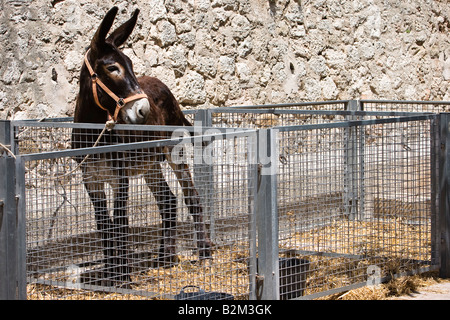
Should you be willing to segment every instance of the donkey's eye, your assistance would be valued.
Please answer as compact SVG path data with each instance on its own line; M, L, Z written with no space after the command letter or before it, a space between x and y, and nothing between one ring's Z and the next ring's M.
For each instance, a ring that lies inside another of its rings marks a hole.
M114 72L118 72L119 70L119 68L115 65L110 65L106 67L107 70L112 73Z

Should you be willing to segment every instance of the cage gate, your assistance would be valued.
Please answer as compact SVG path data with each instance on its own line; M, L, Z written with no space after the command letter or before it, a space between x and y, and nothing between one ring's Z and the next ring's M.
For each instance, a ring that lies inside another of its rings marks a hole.
M93 148L36 153L22 156L25 161L27 209L27 271L29 298L121 299L149 298L154 299L173 299L185 286L197 286L204 290L231 294L235 299L250 298L250 273L249 275L252 224L249 214L248 182L249 172L247 145L248 132L209 136L209 153L225 155L220 158L197 159L192 137L104 146ZM127 269L120 264L115 272L113 263L105 257L105 244L97 229L100 217L92 213L95 203L89 198L83 178L92 184L90 193L104 188L108 211L103 214L103 219L111 221L116 218L114 197L119 189L116 175L111 168L111 161L121 161L130 172L127 205L128 231L116 230L103 230L115 247L118 263L127 264L131 281L117 285L108 285L107 273L112 279L116 273ZM41 149L55 150L54 143L68 142L63 133L69 134L71 125L58 126L41 124L33 129L18 127L17 135L25 141L38 144ZM209 236L213 234L213 258L205 260L199 253L200 231L203 223ZM173 162L188 166L190 170L184 172L160 160L168 150L174 155L182 155ZM194 199L198 191L203 199L209 199L201 216L195 209ZM74 158L84 159L88 169L83 174ZM187 182L194 171L196 190L191 190ZM177 215L160 218L160 214L175 208ZM38 138L41 130L47 138L55 134L59 139L50 138L44 142ZM169 245L176 245L174 257L166 250ZM172 243L169 235L177 236ZM164 219L174 219L166 225ZM218 178L210 179L211 172Z

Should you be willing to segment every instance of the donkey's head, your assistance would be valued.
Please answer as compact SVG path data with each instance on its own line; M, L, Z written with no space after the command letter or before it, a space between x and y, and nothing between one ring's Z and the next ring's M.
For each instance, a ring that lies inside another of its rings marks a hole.
M131 18L113 32L106 38L118 11L118 7L113 7L107 13L91 41L90 47L85 56L85 65L89 72L92 89L92 97L98 107L106 110L113 119L120 123L130 123L135 124L144 123L150 111L150 106L148 98L141 89L133 70L132 62L118 47L122 45L127 39L135 27L139 10L136 9Z

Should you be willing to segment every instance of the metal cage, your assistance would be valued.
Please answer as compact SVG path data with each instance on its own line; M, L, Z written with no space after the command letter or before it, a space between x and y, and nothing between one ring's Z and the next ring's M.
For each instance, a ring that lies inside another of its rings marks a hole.
M70 119L43 121L1 121L0 141L5 149L0 163L5 179L0 189L1 226L1 293L4 298L58 299L310 299L366 285L376 284L400 275L437 270L445 277L449 273L448 252L447 163L448 115L433 113L446 111L450 103L370 101L332 101L334 102L192 110L188 112L194 127L171 127L116 125L108 134L118 137L113 143L72 149L74 130L83 133L77 138L91 142L105 126L92 124L73 124ZM99 211L95 214L96 203L90 195L101 187L107 208L101 216L111 222L110 229L99 231ZM212 257L205 259L201 255L202 225L212 243ZM126 281L113 282L114 273L127 273ZM169 222L164 214L169 204L176 214ZM173 259L163 259L167 243L172 247ZM113 259L104 251L107 243L112 244ZM201 220L195 206L201 207Z

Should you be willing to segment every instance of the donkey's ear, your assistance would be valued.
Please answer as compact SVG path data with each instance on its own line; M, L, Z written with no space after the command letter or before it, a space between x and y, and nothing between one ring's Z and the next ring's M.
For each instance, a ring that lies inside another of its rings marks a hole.
M105 43L105 39L107 34L111 28L112 25L114 21L116 15L118 11L118 7L115 6L109 10L106 14L103 20L100 25L91 41L91 49L94 53L98 53L101 49L101 48Z
M106 41L118 47L124 43L128 38L132 32L136 24L138 15L140 11L136 9L133 14L131 18L111 33L111 34Z

